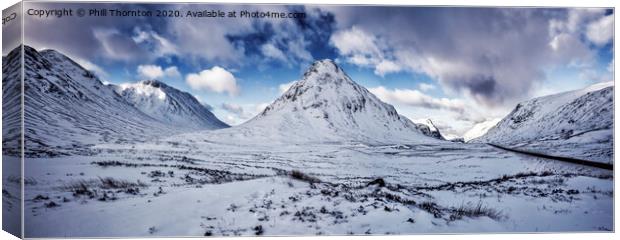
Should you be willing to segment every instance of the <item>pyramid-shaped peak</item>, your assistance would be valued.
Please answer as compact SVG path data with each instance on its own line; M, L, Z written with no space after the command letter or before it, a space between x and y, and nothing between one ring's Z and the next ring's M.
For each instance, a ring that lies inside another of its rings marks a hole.
M24 51L27 52L33 53L34 52L38 53L38 51L32 47L28 45L23 45ZM21 52L21 48L19 47L16 48L11 51Z
M68 57L63 54L53 49L44 49L39 52L42 54L49 55L53 55L60 56L66 58Z
M333 60L326 59L314 62L305 73L301 80L295 83L277 99L263 110L258 116L243 124L243 128L268 129L284 139L295 139L315 141L367 141L371 142L416 141L438 141L424 135L413 122L404 117L400 116L394 107L382 101L364 87L353 81Z
M168 87L168 85L158 80L144 80L140 82L141 84L154 87L157 88L164 88Z
M56 71L65 71L70 73L74 73L90 79L97 79L97 78L94 72L81 65L81 64L75 61L70 57L56 50L52 49L45 49L38 52L42 57L51 63L56 66Z
M66 62L73 65L77 66L82 69L84 69L84 67L80 65L70 58L64 54L58 51L51 49L45 49L40 51L39 50L39 54L45 57L48 61L55 62Z
M311 70L313 69L327 71L337 71L339 68L335 61L331 59L321 59L323 60L318 60L313 63L309 69Z
M324 60L319 60L314 62L306 71L304 74L304 78L307 78L314 75L335 74L344 74L343 70L332 60L330 59L322 59Z
M12 58L16 56L20 56L22 51L22 46L23 46L23 49L25 56L32 58L38 59L42 57L42 53L46 50L40 52L35 49L35 48L29 46L29 45L19 45L21 46L15 48L9 52L6 56L8 58Z

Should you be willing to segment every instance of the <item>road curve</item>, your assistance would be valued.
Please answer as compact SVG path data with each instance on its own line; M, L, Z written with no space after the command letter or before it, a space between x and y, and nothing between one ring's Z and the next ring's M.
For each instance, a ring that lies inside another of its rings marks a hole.
M555 160L566 162L593 167L609 170L613 170L613 164L603 163L586 160L579 159L567 157L557 156L553 156L541 153L509 148L491 143L487 143L488 145L507 151L514 152L527 155L538 157Z

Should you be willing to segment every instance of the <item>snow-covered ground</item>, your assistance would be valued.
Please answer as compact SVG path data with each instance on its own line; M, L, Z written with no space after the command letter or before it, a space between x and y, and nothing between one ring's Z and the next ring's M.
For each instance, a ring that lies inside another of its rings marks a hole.
M3 178L2 185L2 229L14 235L21 235L21 224L22 220L21 215L21 211L22 195L20 182L21 180L21 163L20 158L12 156L4 155L2 157L2 174Z
M26 237L176 236L237 235L396 234L462 232L613 231L613 172L510 153L481 144L366 145L353 143L301 144L238 144L213 141L208 134L184 135L188 141L166 140L134 145L99 144L93 156L74 156L51 159L40 158L26 159L26 175L30 182L26 186Z

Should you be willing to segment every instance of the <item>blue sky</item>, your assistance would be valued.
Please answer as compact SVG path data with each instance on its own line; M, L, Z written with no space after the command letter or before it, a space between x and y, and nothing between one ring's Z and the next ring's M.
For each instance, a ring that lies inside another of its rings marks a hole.
M479 122L504 116L520 101L543 95L580 88L599 82L613 80L613 11L608 9L459 8L348 6L311 5L301 6L267 5L147 4L78 4L82 8L159 9L179 9L183 12L200 9L277 11L284 12L304 12L307 17L300 19L220 19L129 17L96 17L39 19L26 16L25 43L38 49L51 48L66 54L97 74L102 80L117 84L155 78L194 95L209 106L219 118L233 125L246 121L281 94L288 84L298 79L313 61L326 58L335 59L353 80L368 88L381 99L395 106L400 113L412 119L431 118L445 133L460 135ZM69 3L26 3L25 8L79 7Z

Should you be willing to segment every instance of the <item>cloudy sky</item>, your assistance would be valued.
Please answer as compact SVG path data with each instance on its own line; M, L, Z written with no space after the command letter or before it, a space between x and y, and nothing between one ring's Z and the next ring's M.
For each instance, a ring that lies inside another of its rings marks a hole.
M394 105L400 113L412 119L430 118L446 133L460 135L478 122L504 116L519 102L530 98L584 87L598 82L613 80L613 13L612 9L459 8L299 5L295 6L273 5L129 5L90 4L98 8L141 9L172 9L189 10L218 9L226 11L255 10L305 13L307 17L298 19L178 18L126 17L42 18L26 17L25 43L38 49L51 48L61 51L98 75L102 80L114 83L133 82L148 79L157 79L195 95L201 101L213 107L214 112L220 119L234 125L246 121L279 96L291 83L299 78L312 61L326 58L335 59L355 81L363 85L384 101ZM25 8L45 9L72 6L72 4L27 3Z

